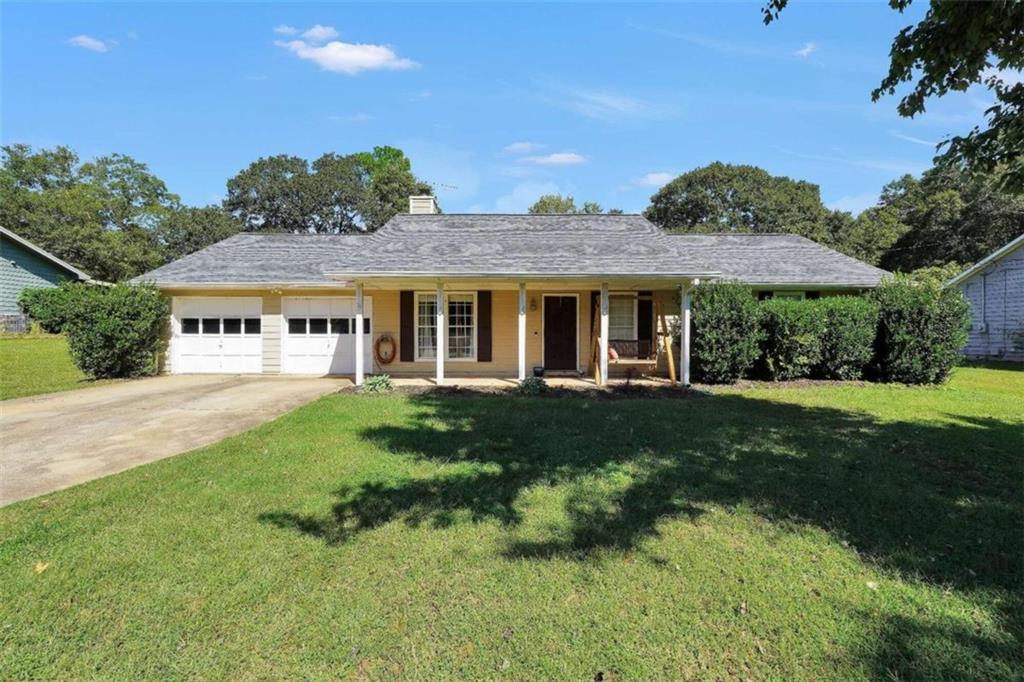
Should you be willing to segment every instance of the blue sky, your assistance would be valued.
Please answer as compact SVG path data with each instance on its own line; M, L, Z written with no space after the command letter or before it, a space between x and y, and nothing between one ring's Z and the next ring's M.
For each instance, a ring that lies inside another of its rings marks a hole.
M931 103L928 113L912 121L897 117L894 97L872 104L868 93L886 72L891 38L925 11L921 1L902 17L882 3L818 4L797 1L770 28L762 25L759 4L566 5L107 4L2 4L2 140L42 146L69 144L84 158L117 151L141 159L189 204L207 204L222 199L226 180L260 156L287 153L312 159L327 151L347 153L386 143L406 150L417 174L434 185L446 212L521 212L541 193L560 192L628 211L641 211L659 185L676 174L713 161L756 164L772 172L820 184L826 205L856 211L874 203L882 184L907 172L918 173L930 165L934 142L981 121L986 96L975 91Z

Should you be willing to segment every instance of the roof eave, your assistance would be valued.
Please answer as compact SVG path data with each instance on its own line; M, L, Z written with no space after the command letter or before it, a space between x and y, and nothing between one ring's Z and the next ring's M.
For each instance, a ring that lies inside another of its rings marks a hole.
M276 281L254 282L183 282L152 280L133 280L133 283L140 283L150 284L159 289L251 289L255 290L278 289L336 289L345 281L287 282Z
M717 271L695 271L671 273L539 273L504 272L463 272L451 273L432 271L379 271L370 272L324 273L327 278L348 280L384 278L393 279L422 279L426 278L447 279L516 279L529 281L546 280L643 279L647 280L670 279L716 278L722 275Z
M87 282L92 281L92 277L83 271L57 257L6 228L0 226L0 233L40 256L74 274L80 279Z
M1000 260L1022 246L1024 246L1024 234L1022 234L1007 244L993 252L964 271L947 281L943 286L946 287L958 285L992 264Z

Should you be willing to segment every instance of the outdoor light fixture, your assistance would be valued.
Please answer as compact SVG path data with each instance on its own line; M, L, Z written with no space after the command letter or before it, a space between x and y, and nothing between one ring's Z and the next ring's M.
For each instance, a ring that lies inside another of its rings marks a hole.
M536 311L537 309L537 302L535 297L532 297L530 301L530 311Z

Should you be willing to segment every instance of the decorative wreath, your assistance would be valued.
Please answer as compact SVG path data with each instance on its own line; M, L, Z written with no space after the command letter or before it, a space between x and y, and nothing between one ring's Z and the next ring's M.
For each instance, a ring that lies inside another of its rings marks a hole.
M390 364L395 358L396 352L396 343L390 334L385 333L377 338L373 346L374 356L377 362L382 365Z

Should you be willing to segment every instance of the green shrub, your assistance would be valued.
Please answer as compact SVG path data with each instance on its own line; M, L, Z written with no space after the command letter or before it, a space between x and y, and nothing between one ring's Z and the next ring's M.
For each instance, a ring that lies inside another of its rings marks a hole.
M363 383L359 388L359 393L391 393L394 389L394 385L391 377L387 374L377 374L365 378Z
M824 320L824 329L822 333L820 359L813 371L816 376L827 379L850 380L861 378L872 357L878 319L878 306L872 299L858 296L834 296L804 303L818 309Z
M23 290L18 301L19 308L34 321L38 322L43 331L54 334L61 333L77 300L87 294L87 290L94 285L66 282L57 287L37 288L31 288Z
M517 387L517 391L523 395L536 396L548 391L548 386L543 378L534 376L528 376L520 382Z
M880 309L876 339L874 364L879 380L914 384L939 383L945 381L961 356L961 350L966 343L970 324L970 307L962 292L956 287L943 288L935 282L917 281L898 276L885 282L874 292L873 297Z
M111 287L84 287L74 299L63 328L67 336L71 353L76 365L85 373L95 378L132 377L155 373L157 366L156 356L161 347L163 335L168 322L169 304L156 288L149 285L119 284Z
M699 381L707 383L733 383L750 369L758 356L761 333L759 326L759 308L750 288L737 282L711 282L694 288L692 304L692 343L691 356L695 375Z
M770 299L760 303L762 337L760 362L762 373L771 380L788 380L810 376L814 368L822 361L822 340L825 330L825 320L822 308L808 301L781 299Z

